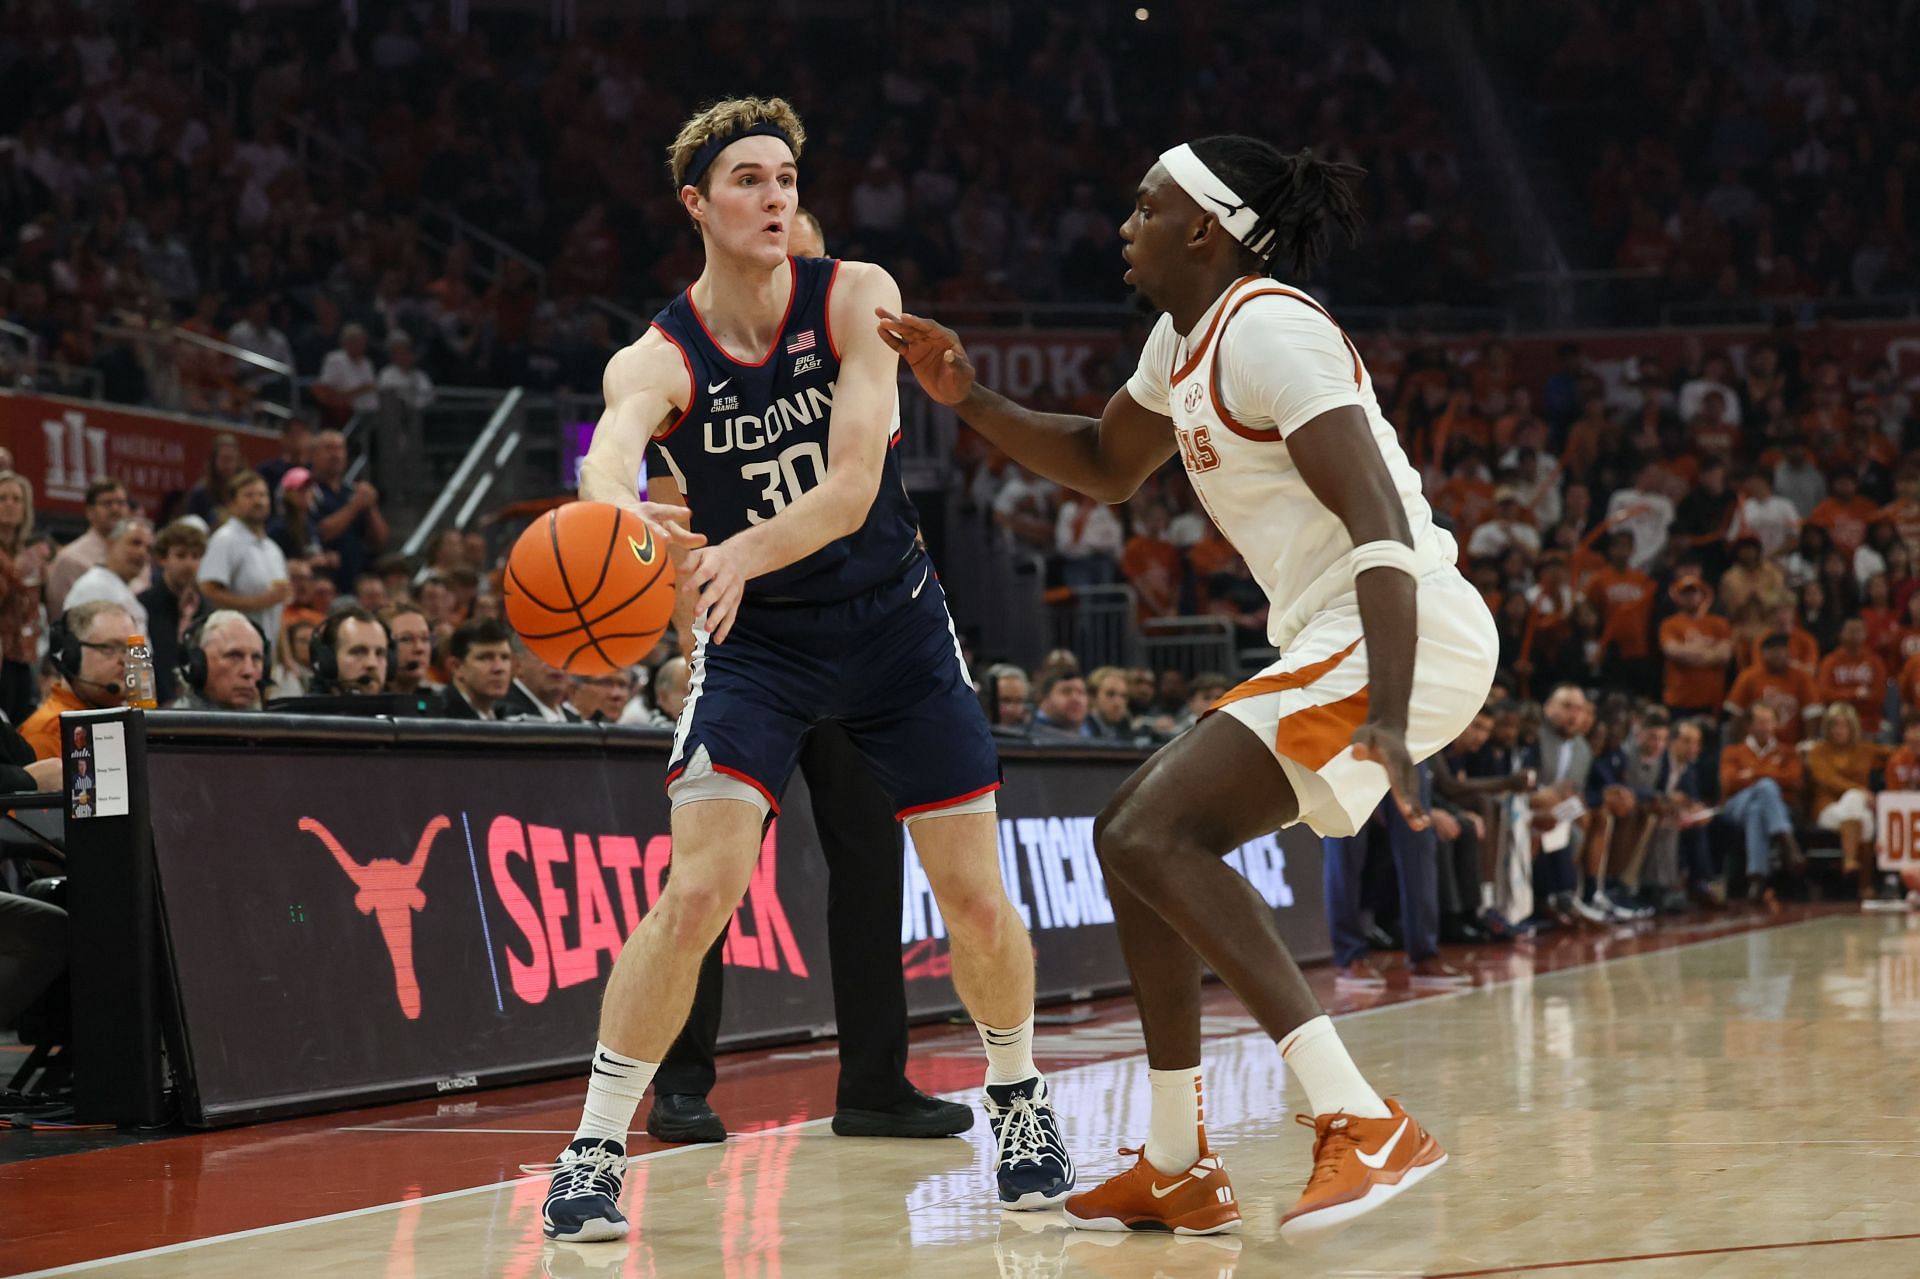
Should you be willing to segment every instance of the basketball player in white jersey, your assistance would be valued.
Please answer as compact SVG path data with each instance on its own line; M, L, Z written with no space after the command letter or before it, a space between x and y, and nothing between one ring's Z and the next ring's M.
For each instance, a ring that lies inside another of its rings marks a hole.
M1145 174L1121 233L1129 280L1162 313L1133 375L1097 419L1028 411L980 385L956 334L924 318L879 311L881 336L904 356L927 392L1032 471L1112 504L1124 501L1176 452L1210 516L1244 557L1271 601L1270 639L1280 660L1224 697L1193 730L1154 756L1122 787L1096 823L1096 840L1146 1035L1153 1101L1148 1137L1135 1165L1066 1203L1068 1219L1079 1228L1209 1234L1238 1229L1240 1214L1223 1163L1208 1147L1201 1116L1200 982L1203 962L1222 978L1272 1037L1306 1094L1315 1131L1314 1171L1280 1231L1292 1242L1344 1225L1425 1178L1447 1159L1435 1139L1363 1078L1284 947L1262 898L1221 857L1247 840L1299 821L1325 836L1353 835L1389 790L1412 825L1426 826L1415 764L1459 735L1482 705L1495 665L1498 641L1486 605L1457 569L1454 539L1438 527L1352 342L1317 302L1270 276L1277 266L1304 276L1324 254L1331 231L1353 234L1361 219L1349 183L1360 171L1235 135L1174 147Z

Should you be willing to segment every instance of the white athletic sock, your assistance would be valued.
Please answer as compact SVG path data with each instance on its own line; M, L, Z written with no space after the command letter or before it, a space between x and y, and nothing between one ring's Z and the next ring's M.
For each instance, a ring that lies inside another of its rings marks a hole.
M985 1049L988 1063L985 1082L991 1086L1023 1082L1039 1074L1032 1052L1034 1019L1031 1013L1019 1026L1008 1029L998 1029L976 1021L976 1025Z
M1323 1014L1298 1027L1279 1042L1279 1049L1286 1065L1300 1081L1313 1115L1341 1112L1364 1118L1389 1118L1390 1111L1352 1061L1329 1017Z
M1145 1157L1154 1168L1166 1175L1183 1174L1197 1162L1205 1148L1202 1069L1197 1066L1186 1069L1148 1071L1151 1093L1150 1125L1145 1147Z
M660 1064L640 1061L615 1052L602 1043L596 1043L585 1106L574 1140L586 1138L611 1139L625 1145L635 1111Z

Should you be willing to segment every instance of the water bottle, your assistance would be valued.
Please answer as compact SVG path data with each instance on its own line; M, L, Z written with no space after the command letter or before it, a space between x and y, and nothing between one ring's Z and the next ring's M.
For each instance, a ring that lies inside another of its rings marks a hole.
M148 710L157 709L157 684L151 650L145 635L135 634L128 637L124 679L125 703L128 707Z

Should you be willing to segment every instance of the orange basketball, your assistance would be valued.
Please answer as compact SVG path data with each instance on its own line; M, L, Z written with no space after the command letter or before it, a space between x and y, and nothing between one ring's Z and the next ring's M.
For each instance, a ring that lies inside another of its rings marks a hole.
M575 502L560 507L539 518L519 536L508 558L504 581L505 612L510 625L531 650L550 665L575 675L603 675L643 660L670 624L675 598L675 577L666 549L639 518L608 503Z

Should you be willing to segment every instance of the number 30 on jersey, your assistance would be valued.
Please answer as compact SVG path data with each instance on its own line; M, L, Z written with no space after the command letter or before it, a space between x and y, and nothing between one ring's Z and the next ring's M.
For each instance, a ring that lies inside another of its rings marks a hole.
M756 525L767 522L804 494L819 486L826 474L826 463L820 444L814 441L805 441L791 446L779 454L776 459L743 465L740 472L743 479L764 484L759 498L772 508L765 512L750 509L747 513L748 522ZM799 465L804 459L806 467Z

